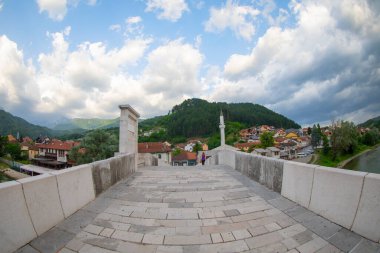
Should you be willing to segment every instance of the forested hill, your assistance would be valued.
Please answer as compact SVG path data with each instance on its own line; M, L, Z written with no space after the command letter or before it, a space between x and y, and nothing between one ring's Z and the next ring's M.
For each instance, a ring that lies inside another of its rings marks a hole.
M370 128L377 127L379 130L380 128L380 116L370 119L363 123L358 125L358 126L362 127L366 127Z
M0 135L6 135L11 134L16 137L18 131L22 137L28 136L32 138L36 138L40 135L44 136L48 136L52 135L53 131L51 129L32 124L21 118L14 116L11 114L3 110L0 110Z
M209 103L208 101L200 99L189 99L178 105L174 106L170 114L166 116L158 117L144 121L140 124L143 126L148 125L158 125L167 128L169 136L183 136L187 137L202 136L209 136L219 131L219 119L220 113L222 110L225 121L238 122L245 124L247 127L251 126L264 124L285 128L301 128L298 124L293 121L262 106L257 104L247 103L234 103L230 104L224 103Z

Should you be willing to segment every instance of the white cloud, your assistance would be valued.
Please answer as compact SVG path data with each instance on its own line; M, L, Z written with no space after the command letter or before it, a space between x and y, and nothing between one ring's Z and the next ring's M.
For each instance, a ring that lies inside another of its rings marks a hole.
M125 22L126 24L125 36L129 37L132 36L132 37L135 36L141 37L143 36L143 32L144 26L140 23L142 23L142 18L139 16L131 16L133 17L128 17Z
M76 7L80 1L81 0L36 0L39 7L39 12L41 13L46 11L48 14L49 18L50 18L56 21L62 21L67 13L68 7L69 6L71 6ZM86 0L86 4L90 6L94 6L97 4L97 0Z
M39 87L37 86L34 78L35 74L35 70L31 63L32 62L25 63L24 60L23 52L17 48L17 44L9 39L7 36L0 36L0 55L2 56L0 59L0 99L2 106L5 109L21 112L25 112L29 111L33 104L37 103L39 99Z
M380 43L379 37L374 34L379 34L379 11L375 11L364 1L357 2L348 0L335 2L310 0L302 3L293 2L293 7L296 11L297 22L294 28L287 28L271 27L263 35L249 54L233 54L226 62L224 66L224 72L220 74L220 79L214 87L213 93L209 96L214 100L243 101L250 100L267 106L293 118L305 122L315 122L319 120L325 120L338 115L347 115L376 101L380 95L380 90L378 85L380 78L380 71L373 71L380 68L380 52L376 44ZM380 110L380 104L377 103L378 113Z
M255 33L255 27L253 22L260 11L250 6L240 5L236 2L232 0L227 0L227 4L219 9L212 7L210 10L210 16L209 20L205 23L205 30L209 32L216 32L216 33L224 31L226 29L230 29L234 32L237 37L240 37L248 41L250 41Z
M145 11L150 12L154 11L155 12L159 12L157 17L160 19L165 19L170 21L175 22L180 19L182 15L185 11L189 11L189 9L187 3L183 0L148 0L147 2L147 6L145 10Z
M148 55L148 64L143 73L143 77L142 81L147 93L152 94L162 93L164 98L168 98L177 97L183 95L194 95L201 88L198 77L201 65L203 60L203 56L194 46L185 43L181 40L175 40L157 48Z
M129 24L134 24L142 22L142 18L139 16L135 16L127 18L126 23Z
M113 31L120 32L121 28L121 25L119 24L112 24L114 25L110 25L109 28L112 32Z
M91 6L93 6L97 4L97 0L87 0L87 4Z
M61 21L65 17L67 10L67 1L65 0L37 0L37 1L39 8L40 13L45 11L48 12L49 17L54 20Z
M38 111L47 111L52 112L65 110L65 115L72 117L106 116L105 109L96 105L105 96L111 97L112 92L116 90L114 82L115 76L124 75L127 71L127 67L136 64L143 56L151 40L138 39L132 40L126 40L123 46L119 48L108 49L104 43L100 42L93 43L87 42L82 42L74 52L68 52L68 43L65 38L69 34L67 32L48 34L52 38L53 50L48 54L40 54L39 59L40 70L36 75L36 79L40 87L41 93L41 101L37 107ZM117 90L130 90L130 85L127 81ZM110 99L102 102L101 104L113 104L114 100ZM121 93L125 95L125 91Z
M0 3L0 13L2 11L4 4L1 0Z

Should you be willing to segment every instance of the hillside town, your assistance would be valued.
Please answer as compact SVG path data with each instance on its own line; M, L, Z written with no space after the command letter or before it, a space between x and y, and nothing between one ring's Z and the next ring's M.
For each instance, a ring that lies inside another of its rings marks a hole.
M273 126L261 125L239 130L239 141L230 147L238 151L264 156L288 160L292 160L309 155L313 152L311 145L311 128L291 129L276 128ZM8 134L7 139L9 143L17 143L20 147L22 157L26 158L31 164L52 169L61 169L73 166L77 163L69 157L69 153L72 148L80 145L80 141L74 141L70 140L64 141L58 139L46 137L39 137L34 140L28 136L20 138ZM199 163L197 153L203 151L208 151L207 138L191 138L187 142L175 144L167 142L144 142L138 144L138 153L149 153L155 156L161 165L165 164L176 166L192 166ZM273 140L273 146L264 147L259 139L265 133L269 133ZM330 127L322 127L321 130L329 141L332 133ZM369 128L358 128L358 131L362 134L369 131ZM148 132L142 132L141 135L148 136L152 133L152 129ZM321 147L322 143L321 141L316 147ZM82 148L80 152L86 152Z

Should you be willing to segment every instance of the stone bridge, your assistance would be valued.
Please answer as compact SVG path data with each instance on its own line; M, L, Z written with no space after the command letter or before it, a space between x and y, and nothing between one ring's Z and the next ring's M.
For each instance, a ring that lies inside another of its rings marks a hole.
M36 253L61 252L100 253L123 252L172 253L211 252L291 252L322 253L335 252L380 253L380 175L297 163L252 155L230 150L222 142L220 148L209 152L206 166L184 167L157 166L157 159L150 155L137 155L137 123L138 113L129 106L121 106L120 139L120 153L109 159L15 181L0 184L0 252L23 252ZM221 118L221 131L225 129Z
M38 237L17 252L86 252L101 252L108 253L115 252L178 253L201 252L293 252L379 252L379 245L352 232L304 208L262 185L250 179L228 166L219 165L200 167L144 167L127 179L113 186L87 205L47 232Z

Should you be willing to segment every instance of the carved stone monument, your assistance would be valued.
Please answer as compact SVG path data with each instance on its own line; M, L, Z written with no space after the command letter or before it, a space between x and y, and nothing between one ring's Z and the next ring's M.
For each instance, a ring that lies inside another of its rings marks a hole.
M119 107L121 111L120 118L120 125L119 132L120 130L119 141L119 154L125 154L132 153L136 154L135 160L137 165L138 143L138 121L140 114L136 111L129 105L120 105Z

